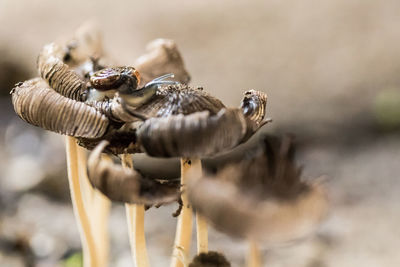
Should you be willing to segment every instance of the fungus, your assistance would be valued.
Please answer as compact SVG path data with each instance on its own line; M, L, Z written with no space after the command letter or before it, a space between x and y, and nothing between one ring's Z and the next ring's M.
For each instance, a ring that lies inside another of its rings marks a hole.
M36 78L26 82L16 88L12 98L16 113L31 124L37 125L49 130L68 135L66 139L67 165L73 207L81 237L84 257L84 266L106 266L108 261L108 242L107 221L110 205L110 201L88 184L85 167L86 163L86 151L76 145L75 137L99 137L103 135L108 127L109 122L107 118L96 110L80 102L86 88L84 82L73 69L95 54L102 54L100 34L94 25L86 25L78 31L74 39L77 44L74 54L67 57L71 62L71 66L66 65L63 61L67 52L54 44L47 45L38 58L38 65L39 73L48 83ZM92 128L89 123L85 124L81 121L92 122Z
M325 192L320 184L311 182L305 182L300 179L301 169L294 164L294 149L291 137L286 137L280 142L271 142L269 138L264 138L261 148L249 153L241 162L228 164L214 175L208 175L204 177L196 176L188 182L187 187L190 204L213 224L216 229L235 237L246 238L251 242L248 266L260 266L260 262L257 244L261 242L269 247L279 244L299 239L311 233L314 228L319 224L326 214L327 204Z
M78 38L66 45L50 44L44 47L38 58L38 67L41 78L33 79L17 85L12 91L12 98L16 113L27 122L45 129L68 135L67 142L69 169L71 179L86 177L84 170L76 171L78 165L75 137L81 146L90 149L97 147L91 157L88 165L90 180L94 186L106 194L112 199L127 202L128 226L141 232L134 236L130 234L131 244L136 244L133 255L145 254L143 224L144 204L169 202L177 197L177 185L167 184L147 180L138 172L126 167L131 165L128 153L145 152L151 156L162 157L181 157L181 185L185 187L191 175L200 176L202 171L200 158L229 150L246 141L262 126L271 120L265 118L266 94L252 90L246 92L239 108L228 108L220 101L199 88L195 88L185 85L190 79L176 45L170 40L158 39L149 46L149 52L137 60L136 67L141 74L140 77L134 67L117 67L109 68L99 63L101 59L101 45L96 45L99 36L90 32L90 38ZM192 210L189 205L186 190L182 189L183 209L178 221L174 254L181 250L187 255L190 242L192 222ZM207 224L198 212L197 219L198 252L207 252ZM100 152L119 154L126 169L119 168L108 162L100 160ZM182 266L178 259L173 256L173 266ZM90 235L90 231L86 231L83 239L93 239ZM174 76L170 73L174 74L178 82L165 80ZM96 257L96 252L91 254L88 258ZM139 260L146 264L147 259L134 259ZM84 160L84 153L77 154ZM96 242L89 241L89 247ZM144 243L139 247L136 241ZM134 207L130 203L138 203Z

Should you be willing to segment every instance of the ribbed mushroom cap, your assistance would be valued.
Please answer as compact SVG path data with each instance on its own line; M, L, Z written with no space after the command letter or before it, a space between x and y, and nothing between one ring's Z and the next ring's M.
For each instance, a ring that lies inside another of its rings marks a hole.
M33 125L58 133L77 137L90 138L100 138L105 134L109 127L109 122L108 118L94 108L83 103L63 96L52 89L48 85L42 78L36 78L18 84L11 92L13 105L17 115L25 121Z
M226 166L216 174L188 181L188 191L189 201L197 211L207 218L217 229L233 236L261 241L270 246L302 238L312 232L325 216L327 208L327 201L325 192L321 185L314 183L307 183L300 179L300 168L296 167L293 157L293 147L290 139L285 138L279 146L272 146L268 139L264 140L264 149L255 153L239 163Z
M186 85L174 85L163 89L147 103L134 110L140 113L150 115L148 119L138 129L137 134L139 143L147 154L158 157L201 157L213 155L231 149L244 142L264 124L266 97L265 93L254 91L250 93L253 97L238 108L225 108L222 102L199 89L192 88ZM252 112L247 112L247 105L252 105ZM245 99L249 98L246 93Z
M82 80L80 76L63 61L65 55L65 51L64 47L54 43L51 43L44 46L38 57L37 62L38 70L40 75L49 85L53 89L60 94L66 97L74 100L81 101L84 99L84 95L86 91L86 85L84 80Z
M109 198L114 201L129 203L151 205L159 205L173 202L179 199L180 193L180 187L179 182L162 181L147 178L137 171L130 168L124 168L111 162L103 160L100 157L108 143L107 141L102 141L92 152L88 160L88 176L92 185L99 190Z

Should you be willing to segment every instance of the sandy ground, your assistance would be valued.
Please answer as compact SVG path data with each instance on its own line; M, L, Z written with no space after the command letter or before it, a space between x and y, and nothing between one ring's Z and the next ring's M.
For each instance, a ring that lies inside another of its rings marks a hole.
M136 57L143 53L145 45L154 38L162 37L174 39L182 52L194 85L200 85L229 105L236 107L246 89L259 89L269 94L268 113L275 121L263 130L279 134L286 132L296 133L301 144L298 159L305 166L304 175L310 177L327 176L326 184L331 202L330 216L314 236L301 243L264 252L265 266L303 266L314 267L337 266L398 266L400 241L399 177L400 141L397 121L389 125L377 115L381 96L390 91L397 98L400 93L400 66L398 18L400 2L394 0L384 1L342 0L324 3L309 0L300 2L264 1L199 1L184 2L173 0L167 2L145 1L138 2L122 1L111 4L107 1L86 2L70 1L62 4L51 1L20 1L0 0L0 168L0 266L56 266L60 259L80 249L79 239L69 203L62 138L27 125L18 119L13 113L8 93L13 83L36 75L35 64L37 55L43 45L65 34L69 34L86 20L96 20L103 31L105 48L109 55L123 64L132 63ZM149 210L146 216L146 228L152 266L167 266L173 240L176 220L171 215L176 206ZM112 240L112 266L132 266L129 250L123 207L115 204L110 221L110 229ZM243 266L246 244L211 230L210 247L225 253L234 266ZM174 176L175 169L168 174ZM147 160L138 158L144 164Z

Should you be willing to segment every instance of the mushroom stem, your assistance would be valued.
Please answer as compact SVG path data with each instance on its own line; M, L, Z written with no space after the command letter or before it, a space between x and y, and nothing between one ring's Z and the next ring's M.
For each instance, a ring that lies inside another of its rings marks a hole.
M197 213L196 214L196 231L197 237L196 235L197 241L197 254L204 253L202 252L207 253L208 251L208 227L206 219L201 214ZM191 175L192 176L201 177L202 175L202 169L201 160L197 159L198 160L192 160Z
M197 254L203 253L207 253L208 251L208 225L206 220L205 217L198 213L196 213L196 219L197 249ZM193 176L194 174L197 178L202 176L202 169L201 160L192 160L192 170L196 173L192 173Z
M105 196L100 192L96 190L93 195L93 216L91 221L92 225L92 230L96 242L96 246L100 263L98 266L108 266L109 258L109 242L108 221L111 205L111 201Z
M188 198L186 190L186 184L188 179L192 176L196 175L201 175L201 160L199 159L181 158L181 175L182 195L181 195L183 207L177 223L177 227L173 252L171 267L183 267L188 256L189 256L192 232L193 211L188 202ZM203 230L208 228L206 226L204 229L204 223L200 223L203 227L200 236L202 238L198 238L198 247L207 247L207 245L199 245L199 240L204 241L204 237L208 232ZM201 218L199 222L202 222Z
M68 136L66 138L67 169L68 171L68 177L70 189L73 208L77 223L80 234L81 241L83 250L84 267L94 267L98 266L95 243L91 230L91 226L85 209L84 204L83 198L81 190L81 183L79 177L77 145L75 138Z
M206 219L201 215L197 213L196 212L196 216L197 236L197 254L203 253L207 253L208 251L208 227Z
M79 174L84 205L86 209L91 227L92 235L94 239L98 264L99 267L104 267L108 265L109 249L109 238L107 226L108 226L108 220L111 204L110 200L101 193L92 187L87 176L87 156L86 151L82 146L77 146L78 164ZM103 157L102 160L110 160L110 158Z
M250 241L249 242L249 249L247 261L247 267L261 267L261 257L259 248L258 243L252 240Z
M150 266L147 252L146 245L144 227L144 211L145 213L144 205L134 204L130 204L126 203L125 206L126 210L128 227L129 233L129 238L131 249L132 256L136 267L146 267ZM123 167L128 168L133 168L132 158L130 154L122 154L121 157L121 162Z

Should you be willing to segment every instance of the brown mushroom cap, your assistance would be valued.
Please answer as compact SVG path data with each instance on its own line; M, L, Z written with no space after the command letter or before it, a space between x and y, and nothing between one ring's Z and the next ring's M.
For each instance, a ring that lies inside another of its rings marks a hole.
M63 61L66 51L63 47L54 43L50 43L44 47L38 57L37 63L40 76L57 92L62 95L68 98L79 101L83 101L86 90L86 86L85 81L80 78L79 75L66 64Z
M92 107L88 106L82 102L79 102L61 95L49 87L45 81L39 78L35 78L19 84L12 90L12 100L15 111L23 120L33 125L58 133L77 137L90 138L98 138L103 136L109 128L109 122L108 118Z
M246 102L241 104L241 108L225 108L222 102L201 90L192 88L186 85L174 85L163 89L146 104L136 109L139 113L147 114L153 117L145 121L137 130L138 142L149 156L166 157L200 157L213 155L231 149L244 142L264 124L266 98L266 94L253 90L245 95ZM247 106L252 106L252 112L248 112ZM250 93L252 99L248 99Z
M230 149L239 144L246 132L245 118L239 109L222 109L217 115L210 115L209 111L198 112L184 116L183 114L170 116L162 118L152 118L145 121L143 125L139 128L137 134L139 143L149 156L168 157L199 157L207 155L211 155L225 150Z
M92 152L88 160L88 176L92 185L99 190L109 198L114 201L119 201L127 203L143 204L148 205L159 205L173 202L178 200L180 195L180 187L179 182L166 181L162 182L158 180L148 179L133 169L129 168L125 168L108 161L101 160L100 155L108 144L108 141L102 141Z
M274 245L302 238L311 232L321 221L325 216L327 208L327 201L325 192L321 185L314 183L307 183L300 180L300 169L295 166L292 155L292 142L285 138L280 146L272 148L270 142L266 138L264 150L256 152L247 159L237 164L232 164L222 169L214 176L208 176L188 181L188 194L190 202L196 210L204 216L219 230L236 237L247 238L260 241L268 245Z

